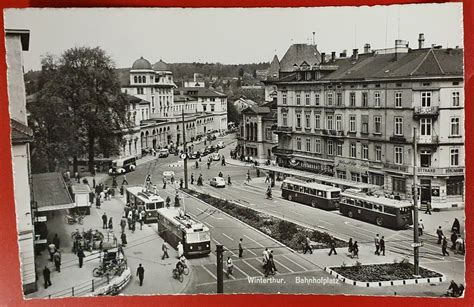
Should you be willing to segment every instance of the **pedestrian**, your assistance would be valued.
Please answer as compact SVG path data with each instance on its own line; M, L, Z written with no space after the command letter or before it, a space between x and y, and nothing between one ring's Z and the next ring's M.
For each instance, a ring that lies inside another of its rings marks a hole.
M44 285L45 289L52 285L50 278L50 273L51 273L48 267L46 265L43 270Z
M380 241L379 234L376 234L376 236L374 240L376 250L375 251L375 255L380 255Z
M195 168L198 169L199 168L199 164L197 160L195 163Z
M107 225L107 221L108 219L106 213L104 212L102 216L103 225L103 229L107 229L108 228Z
M121 185L120 190L120 195L123 196L124 194L124 187L125 186Z
M439 226L436 232L438 237L438 241L437 244L441 244L442 240L444 236L443 232L441 228L441 226Z
M83 260L85 256L84 252L83 252L82 248L79 248L78 253L77 251L77 255L79 260L79 268L82 268L83 264Z
M170 206L171 198L170 200L169 194L166 199L166 207L169 208Z
M227 180L228 178L228 185L232 185L231 178L229 174Z
M192 172L190 179L190 183L193 184L194 182L194 176Z
M451 231L457 233L455 234L460 234L460 223L458 219L456 218L455 217Z
M126 221L125 216L123 216L120 222L121 232L124 233L127 222Z
M211 162L209 160L207 163L207 168L210 169Z
M174 175L172 175L170 181L173 186L175 180L174 178Z
M257 167L256 172L256 176L259 177L260 175L260 171Z
M358 243L356 240L353 245L352 254L352 258L353 258L357 257L358 259L358 251L359 253Z
M349 254L352 254L353 245L353 241L352 238L350 238L348 244L348 250Z
M53 257L56 251L56 247L54 243L52 242L48 245L48 249L50 254L50 261L53 262Z
M127 242L127 238L125 233L124 231L121 235L121 244L122 246L126 246Z
M336 247L336 243L334 237L331 237L330 242L330 249L329 256L333 255L332 254L333 251L336 256L337 254L337 252L335 248Z
M184 251L183 244L182 245L181 241L179 241L177 247L177 253L178 258L180 258L184 255Z
M456 249L456 242L458 238L458 237L456 233L457 232L452 232L451 239L452 245L451 249L454 250Z
M77 183L80 183L80 176L78 172L75 172L75 176Z
M100 194L96 195L96 208L99 209L100 209L101 205L101 203Z
M221 172L219 172L218 177L224 178L223 177L223 173Z
M112 217L110 217L109 220L108 226L109 230L112 230L113 228L113 224Z
M222 156L222 166L226 166L226 163L225 158L226 157Z
M240 238L238 247L239 249L239 258L242 258L243 256L243 246L242 244L243 240L244 239Z
M426 209L425 214L427 214L431 215L431 204L432 203L428 202L426 204Z
M423 221L421 218L418 224L418 228L419 236L422 236L423 235L424 225Z
M57 271L60 272L61 260L61 255L59 251L56 251L54 255L53 256L54 264Z
M136 228L136 219L134 218L132 218L131 229L131 231L133 234Z
M125 173L123 177L122 185L128 185L128 183Z
M174 202L174 206L177 207L181 206L180 205L179 196L177 191L176 193Z
M165 178L163 178L163 189L167 189L166 188L167 183Z
M447 240L445 236L443 236L442 243L442 252L443 256L449 256L449 254L447 250L447 246L448 244Z
M168 251L169 248L166 242L163 242L162 249L163 253L162 260L166 259L164 258L169 258Z
M95 189L96 185L96 181L94 176L93 179L93 187L91 188Z
M141 263L140 263L138 268L137 269L137 274L136 274L138 277L140 282L140 286L142 286L144 277L144 268L143 268Z
M266 249L262 252L262 259L263 267L266 275L267 277L267 273L268 263L269 255L268 248L264 248Z
M250 182L251 181L250 172L249 170L247 173L247 182Z
M270 250L269 257L269 262L271 267L271 271L273 272L274 275L278 270L276 268L275 263L273 257L273 250Z
M309 237L307 236L306 235L305 241L305 245L303 253L305 254L309 251L311 255L313 252L311 246L311 241Z
M180 178L180 184L179 182L180 188L181 189L183 189L183 182L184 184L183 178Z
M66 173L66 181L69 182L71 178L71 175L69 170L67 170Z
M380 240L380 254L381 252L384 257L385 255L385 243L384 236L382 236Z
M270 181L270 177L268 173L266 176L265 183L268 183Z
M59 250L60 248L60 240L57 234L55 234L53 240L53 244L54 244L56 249Z
M139 213L139 214L140 229L141 231L143 226L145 214L144 210L141 210Z

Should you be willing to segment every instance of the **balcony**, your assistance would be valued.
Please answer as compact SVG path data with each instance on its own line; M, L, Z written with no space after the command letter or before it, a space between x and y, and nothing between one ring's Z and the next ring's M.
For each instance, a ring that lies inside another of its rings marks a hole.
M284 126L278 126L274 129L275 133L291 133L292 131L292 127Z
M435 106L429 107L423 107L419 106L414 108L414 118L427 117L438 117L439 115L439 107Z
M439 137L437 136L432 135L430 136L421 136L417 137L417 140L418 144L423 145L438 145L439 143Z
M344 131L340 130L342 131L335 130L323 129L322 131L321 129L322 135L329 137L341 137L345 135Z
M289 149L285 149L276 147L275 146L272 150L273 153L279 155L291 155L293 152L293 150Z
M392 142L397 143L407 143L407 141L405 137L404 136L396 135L392 135L394 136L390 136L389 140Z

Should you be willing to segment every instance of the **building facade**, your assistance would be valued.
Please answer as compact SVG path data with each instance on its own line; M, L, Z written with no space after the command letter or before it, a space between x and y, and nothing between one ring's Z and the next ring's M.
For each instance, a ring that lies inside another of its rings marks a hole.
M8 69L8 85L9 107L11 121L12 161L14 188L15 205L17 218L17 231L18 235L20 267L24 294L28 294L37 290L36 282L37 278L34 254L35 256L35 243L37 243L34 226L34 213L32 209L32 199L30 189L30 155L29 144L32 140L33 134L27 123L26 98L23 67L23 61L22 52L29 50L29 30L5 30L6 38L6 57Z
M277 87L278 121L276 132L279 136L278 148L275 152L279 165L318 172L341 178L380 185L386 191L406 200L412 197L414 155L419 179L418 192L422 206L429 202L434 209L464 206L464 104L463 49L444 49L435 46L428 48L423 47L424 36L420 35L419 48L411 50L406 42L397 39L394 48L372 51L367 43L361 55L356 48L351 56L343 54L337 59L334 51L329 58L318 51L315 45L292 45L280 62L279 79L273 82ZM418 144L416 154L413 145L415 137Z

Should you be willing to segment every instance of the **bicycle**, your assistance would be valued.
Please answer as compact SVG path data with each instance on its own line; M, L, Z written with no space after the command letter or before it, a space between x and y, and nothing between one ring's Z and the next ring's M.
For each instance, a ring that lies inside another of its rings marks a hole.
M183 282L183 272L181 272L176 268L175 267L172 271L172 274L173 278L179 280L181 282Z
M93 276L96 277L108 276L110 277L116 275L116 274L118 270L118 266L110 264L106 265L101 265L98 267L93 269Z
M312 253L312 251L324 245L325 244L321 243L311 241L309 244L310 250L309 252ZM298 253L303 254L307 248L306 247L306 243L304 242L302 242L297 250Z

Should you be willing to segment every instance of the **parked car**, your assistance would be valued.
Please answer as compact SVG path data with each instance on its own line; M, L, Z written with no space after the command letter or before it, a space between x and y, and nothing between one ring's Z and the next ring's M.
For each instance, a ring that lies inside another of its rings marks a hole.
M199 158L201 155L202 154L198 151L196 151L189 154L189 159L199 159Z
M221 141L217 144L217 148L224 148L225 146L224 142L222 141Z
M215 147L212 145L207 148L210 153L212 153L216 151L216 147Z
M214 177L210 179L210 185L216 187L224 187L226 186L226 182L225 182L224 178L220 177Z
M221 159L221 155L218 153L214 153L211 157L213 161L219 161Z
M158 153L158 157L160 158L164 157L168 157L169 155L169 150L167 149L160 149Z

